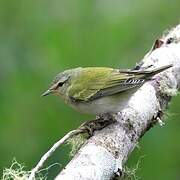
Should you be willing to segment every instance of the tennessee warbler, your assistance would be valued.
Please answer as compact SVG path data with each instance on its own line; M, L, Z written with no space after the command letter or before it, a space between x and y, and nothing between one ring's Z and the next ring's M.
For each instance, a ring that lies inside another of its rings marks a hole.
M55 94L60 96L66 103L75 109L83 113L94 114L98 115L105 113L112 113L119 112L126 104L133 93L147 81L151 79L151 77L173 66L172 65L169 65L151 70L122 70L104 67L92 67L80 68L82 67L67 70L58 74L53 81L52 85L46 92L41 95L44 96L51 94Z

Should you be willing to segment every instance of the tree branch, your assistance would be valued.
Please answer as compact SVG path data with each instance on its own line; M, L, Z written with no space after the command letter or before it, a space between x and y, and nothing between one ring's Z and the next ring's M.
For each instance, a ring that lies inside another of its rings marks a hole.
M158 121L162 119L163 112L172 96L175 95L180 85L180 24L177 27L171 30L168 34L163 36L147 55L143 59L140 64L135 67L136 69L140 69L144 67L151 66L151 68L159 67L173 63L173 67L155 76L152 81L145 83L130 99L127 103L127 106L114 116L114 118L117 122L99 131L95 132L94 136L89 139L65 168L60 173L55 179L57 180L109 180L113 178L117 175L122 176L122 167L142 136Z

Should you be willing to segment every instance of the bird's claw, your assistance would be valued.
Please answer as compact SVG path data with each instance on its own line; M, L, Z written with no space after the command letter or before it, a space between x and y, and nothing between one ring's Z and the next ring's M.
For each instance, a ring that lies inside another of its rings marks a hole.
M87 121L80 125L79 129L81 129L88 133L89 137L93 136L94 132L94 131L99 130L100 130L113 123L117 121L111 119L113 119L113 118L109 116L107 118L103 118L103 116L98 116L96 120Z

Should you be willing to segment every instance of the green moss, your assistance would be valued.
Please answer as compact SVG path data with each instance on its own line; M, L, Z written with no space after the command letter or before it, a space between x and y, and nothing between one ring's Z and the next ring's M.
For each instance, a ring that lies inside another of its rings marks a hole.
M73 157L84 143L86 140L87 139L84 134L80 134L78 135L77 135L71 138L67 141L67 144L71 146L71 150L69 155L71 156L69 157Z
M123 175L122 179L125 180L139 180L140 178L136 175L137 169L138 171L140 161L138 161L136 165L135 166L135 167L130 168L126 166L124 167L123 171Z
M25 170L25 166L24 165L19 163L14 159L10 167L8 168L4 168L3 173L1 180L28 180L29 174L30 176L31 171L29 171ZM36 175L36 180L46 180L47 178L47 174L48 170L53 166L58 164L57 163L52 165L47 168L40 170ZM47 173L42 173L45 172Z
M178 94L178 90L176 88L172 88L168 86L166 82L167 82L166 78L164 77L160 82L160 91L161 93L166 95L169 96L176 96Z
M3 173L2 180L26 180L28 177L30 173L30 171L26 171L25 168L25 166L21 164L20 164L15 160L13 160L12 164L9 168L5 168L3 171Z

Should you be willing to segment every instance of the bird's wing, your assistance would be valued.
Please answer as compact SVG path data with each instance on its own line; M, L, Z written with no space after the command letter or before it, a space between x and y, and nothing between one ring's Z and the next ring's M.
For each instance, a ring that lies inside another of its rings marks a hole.
M71 99L75 101L87 101L96 99L102 97L115 94L121 92L125 91L132 88L142 85L144 83L145 79L141 78L136 78L138 77L133 74L128 74L124 72L121 73L119 70L115 70L110 68L85 68L81 70L81 71L72 83L70 87L69 86L68 94Z

